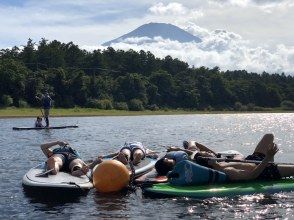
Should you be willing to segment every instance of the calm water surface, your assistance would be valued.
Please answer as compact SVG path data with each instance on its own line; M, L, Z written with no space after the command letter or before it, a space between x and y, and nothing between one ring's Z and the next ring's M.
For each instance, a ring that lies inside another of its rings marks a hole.
M127 219L165 219L169 218L200 219L229 219L248 218L262 219L266 218L273 219L294 219L294 193L280 193L272 195L259 194L247 196L239 196L231 198L213 198L202 201L188 198L171 198L153 199L143 196L140 188L134 192L128 192L111 195L101 195L92 190L88 195L72 199L58 200L50 200L33 198L24 194L21 182L23 175L32 167L45 160L45 156L41 152L39 147L41 143L56 140L66 140L79 151L85 160L93 159L96 155L110 153L118 150L120 145L127 141L138 140L155 150L162 150L161 145L181 145L183 140L193 139L210 146L217 151L235 149L245 154L250 154L263 134L271 132L275 134L275 139L281 150L276 157L276 161L293 163L294 153L294 114L241 114L153 116L110 117L60 118L51 118L51 125L64 125L79 124L80 128L48 131L13 131L12 126L29 126L34 124L34 118L16 119L0 119L0 179L0 215L1 219L50 219L114 219L118 218Z

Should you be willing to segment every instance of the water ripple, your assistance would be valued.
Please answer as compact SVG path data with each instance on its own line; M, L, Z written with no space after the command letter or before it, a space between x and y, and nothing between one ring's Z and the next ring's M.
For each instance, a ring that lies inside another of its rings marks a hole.
M181 145L183 140L188 140L192 139L210 146L217 151L236 149L245 155L251 153L264 133L275 133L275 140L282 151L276 156L276 161L287 162L293 162L294 154L294 113L287 114L248 114L200 115L114 117L52 118L51 124L58 125L75 124L79 122L79 128L75 129L43 131L13 131L12 126L25 126L33 124L34 118L14 119L0 119L0 128L1 132L0 141L1 154L0 159L0 213L2 219L37 219L41 218L48 219L135 219L173 219L177 218L194 219L294 219L294 193L281 193L270 195L259 194L232 198L214 198L203 200L187 198L169 198L153 199L143 196L140 188L135 192L128 192L111 195L101 195L92 190L87 196L76 198L60 198L56 201L29 197L23 191L21 184L22 177L29 169L45 159L39 147L41 143L56 140L67 140L76 148L86 160L92 159L98 155L114 152L126 141L138 140L153 149L159 151L163 150L162 145Z

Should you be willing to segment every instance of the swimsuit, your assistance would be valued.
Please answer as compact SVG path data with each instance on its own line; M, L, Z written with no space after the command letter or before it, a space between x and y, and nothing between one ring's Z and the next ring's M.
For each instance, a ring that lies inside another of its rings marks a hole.
M258 177L257 180L276 180L281 179L281 176L279 172L278 168L276 164L271 164L267 166Z
M265 157L265 155L263 153L255 152L253 154L249 155L244 159L247 160L251 160L262 161Z
M80 155L74 150L70 147L69 146L65 146L63 147L55 148L53 151L53 155L57 156L62 159L63 165L61 170L70 171L69 166L70 163L74 160L79 158L80 159L81 159Z

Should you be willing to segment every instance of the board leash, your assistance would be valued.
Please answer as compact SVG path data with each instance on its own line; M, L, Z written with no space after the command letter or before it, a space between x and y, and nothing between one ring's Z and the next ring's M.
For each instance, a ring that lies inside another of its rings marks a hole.
M131 171L130 179L128 188L131 190L136 190L136 185L134 184L135 176L135 169L132 161L129 161L129 164Z

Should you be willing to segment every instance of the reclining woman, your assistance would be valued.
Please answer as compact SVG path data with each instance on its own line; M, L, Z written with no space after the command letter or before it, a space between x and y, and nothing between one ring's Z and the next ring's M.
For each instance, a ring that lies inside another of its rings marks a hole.
M48 159L47 160L47 170L51 172L49 173L55 175L60 171L65 171L70 173L74 176L80 176L84 175L89 171L89 167L81 158L77 151L76 151L69 146L67 142L59 141L54 141L56 142L52 142L46 143L41 145L41 149L42 151ZM60 146L53 149L52 149L55 145L59 145Z
M207 160L201 160L202 157L217 158L219 155L209 148L205 146L194 141L190 141L183 144L185 149L172 147L173 148L168 149L169 152L155 164L155 168L160 175L165 175L172 170L176 163L180 162L184 159L188 159L192 160L197 163L204 166L208 166ZM255 160L262 161L266 157L268 149L273 142L274 138L273 134L265 134L257 145L253 153L245 158L237 154L233 159L238 159ZM273 161L273 158L270 159Z
M214 169L225 173L230 181L255 180L255 179L260 180L276 180L280 179L284 177L289 177L294 176L294 165L288 164L290 165L269 163L273 160L274 156L278 151L277 145L273 143L270 143L267 149L266 155L263 160L259 164L251 163L233 162L235 163L222 162L218 162L215 160L208 160L208 166Z

